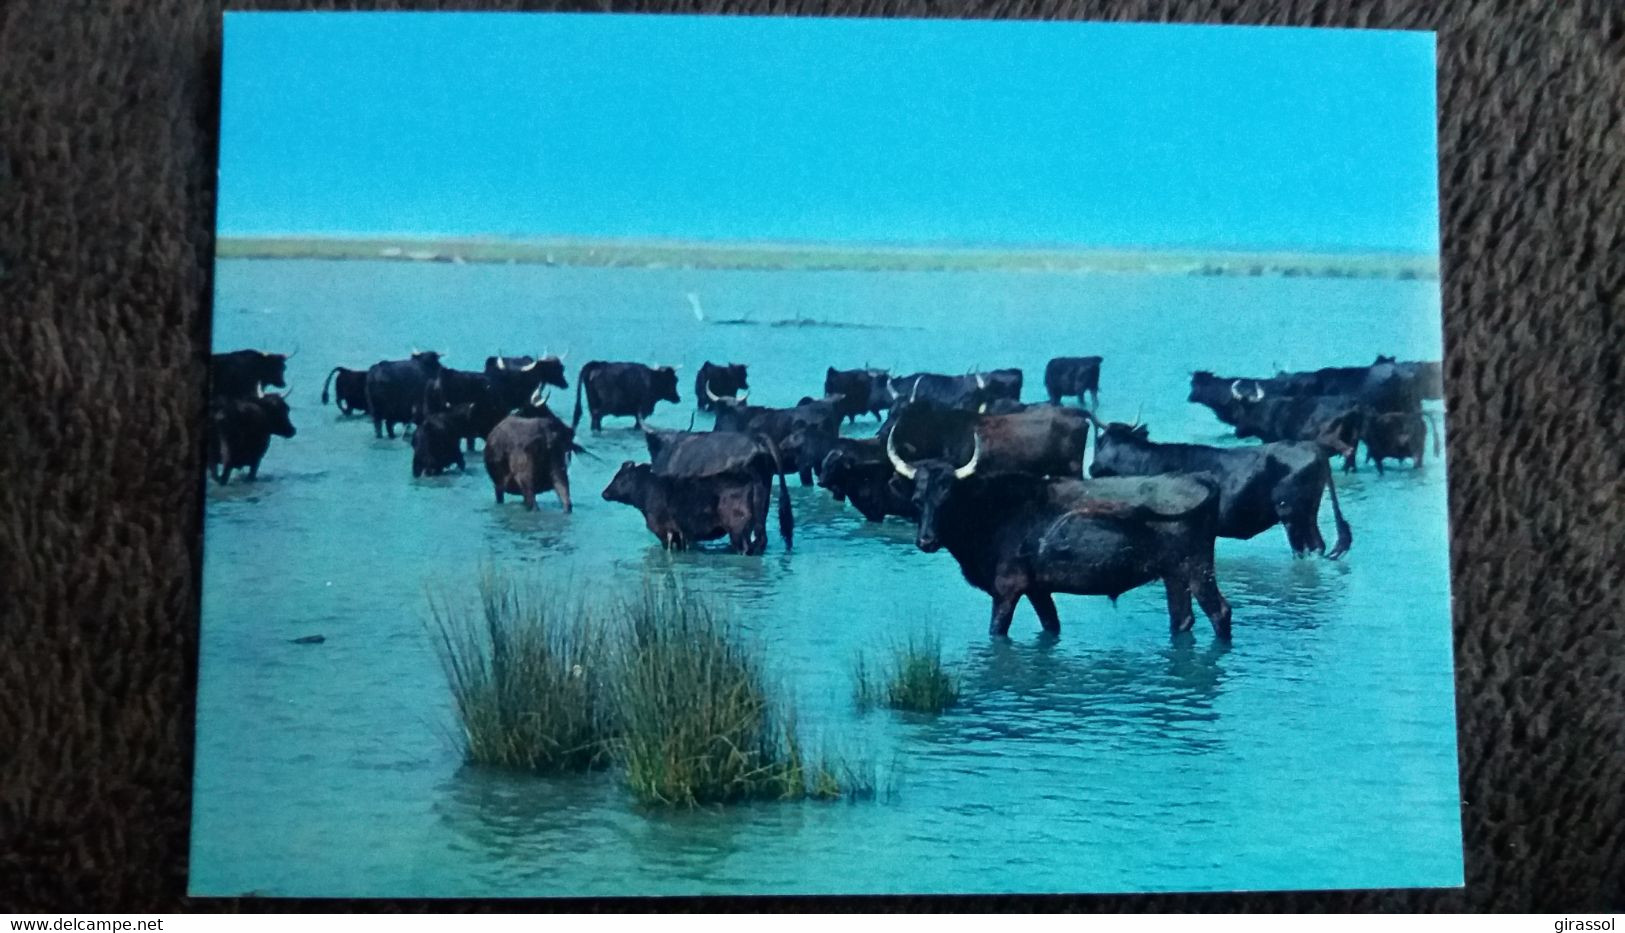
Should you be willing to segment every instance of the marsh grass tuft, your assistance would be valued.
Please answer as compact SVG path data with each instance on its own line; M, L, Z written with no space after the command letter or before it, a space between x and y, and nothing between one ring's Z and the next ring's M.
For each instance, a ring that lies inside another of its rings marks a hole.
M879 665L873 666L860 651L854 663L854 702L861 712L879 706L913 712L937 714L957 704L961 694L960 677L946 668L942 660L940 639L934 636L917 636L892 647Z
M804 751L793 709L770 680L762 654L710 602L681 590L672 582L646 582L641 593L606 608L593 608L576 596L538 589L524 590L506 578L488 571L480 581L480 612L458 614L444 601L430 600L433 628L457 710L465 758L472 763L510 767L546 774L616 766L636 800L648 805L694 806L762 800L872 798L875 775L827 751L811 760Z
M631 791L643 803L683 806L775 799L836 798L845 795L841 764L826 755L813 762L806 758L793 711L770 682L762 656L710 603L670 586L651 586L621 607L626 651L615 687L622 731L615 748Z
M524 588L494 572L485 572L479 582L480 605L477 612L458 611L447 600L430 600L432 626L445 675L457 710L464 756L470 762L548 774L587 770L607 764L613 717L606 682L611 655L605 627L580 600L558 599L555 592Z

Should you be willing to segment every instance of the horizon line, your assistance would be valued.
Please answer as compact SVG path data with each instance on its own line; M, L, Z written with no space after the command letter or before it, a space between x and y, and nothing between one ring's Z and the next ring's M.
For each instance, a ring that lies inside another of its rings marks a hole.
M349 242L392 241L427 243L550 244L594 244L656 246L676 248L822 250L995 252L1002 253L1076 253L1290 255L1371 256L1413 257L1438 261L1438 251L1415 247L1319 245L1315 246L1166 244L1004 243L997 242L786 239L766 238L688 238L667 236L547 234L526 234L335 231L283 232L216 232L216 240L226 242L258 241L298 241Z

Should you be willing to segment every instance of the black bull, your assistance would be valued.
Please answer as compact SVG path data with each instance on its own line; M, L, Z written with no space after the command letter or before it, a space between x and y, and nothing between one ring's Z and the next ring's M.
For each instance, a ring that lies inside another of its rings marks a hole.
M651 531L669 547L685 547L688 541L710 540L726 534L740 553L759 554L766 548L765 526L774 475L779 481L778 514L779 531L787 550L793 545L794 518L776 447L768 437L726 432L645 431L645 439L652 460L648 470L630 474L626 463L605 497L639 507Z
M217 399L211 407L208 461L211 476L222 485L226 485L235 469L247 469L247 480L256 480L260 463L269 447L270 436L292 437L297 433L291 421L289 406L281 395L273 393L260 397L236 399L232 398Z
M210 365L211 396L216 399L257 397L265 387L285 387L285 365L290 356L246 349L211 355Z
M765 436L772 441L779 455L779 470L798 473L803 485L811 484L813 470L831 448L838 433L840 418L837 408L838 398L817 399L805 398L792 408L773 408L720 399L716 400L713 431Z
M826 371L823 393L826 397L841 396L836 405L839 415L853 422L857 416L867 412L880 419L880 412L890 408L892 402L891 393L888 389L889 377L885 370L868 368L851 370L838 370L830 366Z
M456 407L468 406L468 416L455 419L455 425L470 452L475 450L475 440L483 440L512 409L519 406L506 404L501 392L486 374L441 367L426 383L422 410L427 420L427 416Z
M697 408L702 411L712 411L717 400L738 398L743 402L742 391L748 397L748 374L746 364L732 364L720 365L706 361L696 374L694 390Z
M1019 401L1023 383L1022 370L1015 368L1006 368L983 373L979 372L961 376L954 376L931 373L920 373L889 379L888 391L894 403L902 402L925 401L948 407L975 411L993 400L1002 398Z
M321 397L322 404L326 405L330 402L329 386L333 389L332 398L343 415L367 412L366 386L366 370L353 370L343 367L334 367L324 381Z
M885 452L885 441L878 438L838 438L818 469L819 485L830 491L837 502L849 501L867 521L877 523L892 514L916 522L919 516L912 502L912 487L896 473Z
M1059 405L1065 396L1076 396L1082 404L1085 393L1090 394L1092 407L1098 408L1099 380L1100 369L1103 358L1099 356L1059 357L1049 360L1045 368L1044 383L1051 404Z
M1048 405L1026 406L1012 413L984 414L917 402L894 407L889 423L882 428L882 436L895 439L898 448L908 460L940 458L962 463L970 456L973 444L980 443L982 463L990 471L1080 477L1090 431L1088 415L1079 409Z
M1335 560L1347 552L1352 541L1351 531L1341 512L1332 473L1324 452L1312 442L1281 442L1252 447L1223 448L1190 444L1162 444L1150 442L1146 427L1117 424L1101 425L1090 475L1095 477L1150 476L1168 473L1207 473L1216 480L1219 492L1218 536L1247 540L1278 524L1284 528L1293 553L1300 556L1313 550ZM1318 525L1322 489L1330 495L1337 535L1335 546L1328 553Z
M568 389L562 358L545 354L540 360L527 356L512 357L497 355L485 359L483 374L498 395L502 408L507 411L522 407L538 388L544 384Z
M575 408L571 423L572 428L578 427L582 413L582 398L585 393L591 428L595 432L601 430L602 419L607 416L634 417L640 429L659 401L679 402L675 369L671 366L651 367L640 363L593 361L584 365L578 376Z
M367 409L373 420L376 438L384 436L385 430L392 439L396 425L415 424L422 420L424 396L428 381L438 373L441 367L440 355L433 351L415 352L409 360L382 361L369 368L366 379Z
M1213 559L1220 492L1204 475L1091 480L1053 479L1006 473L978 474L978 455L961 465L939 458L908 464L889 446L888 455L899 473L914 482L914 503L921 513L916 545L928 553L945 546L957 561L967 582L992 596L991 635L1007 636L1017 602L1025 595L1048 633L1059 633L1060 621L1052 594L1103 595L1113 598L1159 578L1164 584L1172 633L1186 632L1195 624L1190 601L1196 597L1219 639L1231 638L1231 608L1216 585Z

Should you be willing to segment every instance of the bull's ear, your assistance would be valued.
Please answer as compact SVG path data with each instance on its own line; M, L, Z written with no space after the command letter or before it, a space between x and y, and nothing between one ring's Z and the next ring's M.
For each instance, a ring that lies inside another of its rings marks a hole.
M1149 430L1147 425L1141 425L1133 429L1134 436L1141 440L1148 440Z

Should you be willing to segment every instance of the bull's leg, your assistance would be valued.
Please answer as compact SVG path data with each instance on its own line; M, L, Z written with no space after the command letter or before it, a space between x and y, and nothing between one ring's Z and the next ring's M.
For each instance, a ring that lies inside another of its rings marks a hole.
M1189 632L1194 624L1191 590L1185 579L1177 575L1164 576L1164 582L1170 622L1170 634L1175 635Z
M1062 395L1051 390L1049 397L1050 404L1058 406L1062 404Z
M500 484L494 483L494 492L495 500L498 505L502 505L504 502L504 487Z
M568 513L572 512L572 504L569 483L567 474L561 471L555 473L553 477L553 488L559 498L563 512Z
M993 598L992 612L989 630L990 637L1007 637L1012 618L1020 594L996 594Z
M471 453L475 451L475 436L468 436L466 439L466 450Z
M601 431L602 415L596 412L592 412L590 427L592 432L596 433Z
M1289 547L1295 557L1302 557L1304 549L1294 522L1289 516L1281 516L1280 524L1288 539Z
M799 472L800 482L803 487L812 485L813 479L812 469L808 468L802 468Z
M380 439L384 436L383 431L383 420L376 416L375 415L373 419L375 434L375 439Z
M1231 640L1231 607L1218 588L1213 574L1210 568L1204 572L1197 574L1191 582L1191 588L1204 613L1210 620L1216 637L1226 641Z
M1098 389L1093 387L1090 391L1092 401L1091 408L1093 410L1098 410ZM1080 394L1080 404L1082 399Z
M524 507L529 511L533 511L537 508L536 501L535 487L532 481L527 480L521 484L521 491L523 498Z
M256 460L247 465L247 473L246 480L252 482L257 481L257 474L260 461Z
M1385 475L1384 463L1382 457L1372 457L1368 459L1373 460L1379 476Z
M772 505L772 476L764 478L751 498L752 511L751 520L751 534L754 539L754 554L765 553L768 539L767 526L768 515Z
M1026 594L1037 615L1045 632L1057 636L1060 632L1060 623L1057 609L1052 594L1046 592L1030 591Z

